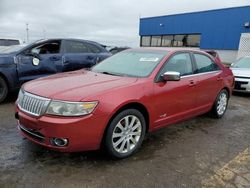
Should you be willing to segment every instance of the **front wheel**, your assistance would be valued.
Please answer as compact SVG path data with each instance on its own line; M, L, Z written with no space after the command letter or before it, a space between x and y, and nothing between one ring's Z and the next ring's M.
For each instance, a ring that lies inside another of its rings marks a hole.
M128 157L133 154L138 150L141 145L145 135L146 128L146 124L145 119L141 112L135 109L128 109L119 113L111 122L106 133L105 138L105 146L108 152L112 157L119 158L124 158Z
M222 89L224 90L221 90L216 99L214 103L213 107L211 111L212 116L216 118L221 118L225 113L227 109L228 103L229 95L227 91L228 90Z
M6 82L1 76L0 79L0 103L4 101L8 93L8 87Z

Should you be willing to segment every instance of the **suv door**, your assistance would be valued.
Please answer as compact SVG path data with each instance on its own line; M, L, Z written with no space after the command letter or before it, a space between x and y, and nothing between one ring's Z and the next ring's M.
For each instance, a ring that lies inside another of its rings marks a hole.
M223 80L222 71L218 65L208 56L204 54L197 53L193 53L196 68L195 73L197 76L198 80L197 89L198 87L197 103L197 107L201 108L200 109L208 110L214 102L216 97L223 86Z
M97 63L98 59L95 53L93 53L86 42L70 40L64 40L63 43L64 54L63 61L63 71L70 71L77 70L83 68L87 68L91 67Z
M157 119L155 123L156 126L163 126L167 124L175 122L186 117L192 116L195 111L197 92L196 86L197 82L197 78L193 74L193 66L191 58L190 53L186 52L182 52L174 55L165 63L158 75L157 81L161 75L168 71L173 71L181 73L181 79L178 81L171 81L163 82L161 81L154 84L154 90L155 100L154 98L155 110Z
M21 84L27 81L46 76L57 73L62 71L62 57L60 52L60 48L61 44L60 40L56 40L58 41L47 41L43 43L40 43L27 49L23 52L17 56L17 68L19 79L19 80Z
M95 56L96 56L97 60L96 58L96 63L98 63L107 58L111 56L112 54L105 49L97 43L91 42L86 42L86 44L88 47L91 53Z

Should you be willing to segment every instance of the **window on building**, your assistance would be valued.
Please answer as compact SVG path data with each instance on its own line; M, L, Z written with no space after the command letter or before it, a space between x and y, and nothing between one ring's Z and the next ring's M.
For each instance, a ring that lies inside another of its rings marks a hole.
M174 35L173 46L176 47L180 47L185 46L186 42L186 35Z
M151 41L151 36L142 36L141 39L141 46L150 46L151 44L150 45Z
M200 35L188 35L187 38L187 45L185 46L192 47L199 47L200 45Z
M151 42L151 46L161 46L161 36L152 36Z
M165 47L171 47L172 45L173 37L174 39L173 35L164 35L166 36L162 36L162 46Z
M200 45L200 41L201 35L197 34L183 34L181 35L172 35L154 36L142 36L141 39L141 46L153 46L174 47L199 47Z

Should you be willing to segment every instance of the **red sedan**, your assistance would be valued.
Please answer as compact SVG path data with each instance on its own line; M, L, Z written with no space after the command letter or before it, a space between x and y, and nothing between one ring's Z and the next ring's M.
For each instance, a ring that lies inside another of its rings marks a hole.
M110 155L117 158L122 158L130 156L138 150L146 133L160 128L210 111L215 118L222 118L227 108L228 100L231 94L234 83L234 78L230 69L226 68L218 62L214 62L213 58L205 52L181 49L147 48L127 50L111 57L93 67L90 71L84 70L59 74L26 83L20 91L17 102L16 115L18 122L18 127L23 136L36 143L52 149L64 152L74 152L86 150L95 150L104 146Z

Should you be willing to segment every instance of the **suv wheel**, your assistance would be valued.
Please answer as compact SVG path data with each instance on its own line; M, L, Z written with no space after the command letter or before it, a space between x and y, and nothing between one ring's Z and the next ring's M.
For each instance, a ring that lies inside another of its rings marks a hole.
M8 87L6 82L1 76L0 79L0 103L4 101L8 93Z

